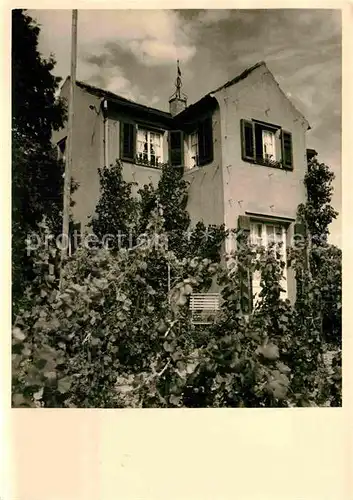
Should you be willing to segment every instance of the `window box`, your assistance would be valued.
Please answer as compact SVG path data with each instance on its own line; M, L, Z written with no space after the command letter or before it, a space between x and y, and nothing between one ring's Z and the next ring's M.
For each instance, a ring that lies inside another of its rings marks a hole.
M135 158L134 162L137 166L138 165L144 166L160 170L168 164L152 160L154 161L151 161L145 158L141 157L137 155Z

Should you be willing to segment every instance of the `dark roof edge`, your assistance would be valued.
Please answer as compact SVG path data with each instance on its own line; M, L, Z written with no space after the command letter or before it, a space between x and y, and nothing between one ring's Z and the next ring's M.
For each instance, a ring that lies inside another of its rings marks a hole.
M155 108L150 107L136 102L121 96L109 91L99 88L85 82L80 81L76 80L76 85L89 93L90 93L99 97L104 98L117 104L121 104L126 106L130 106L140 110L155 114L162 117L170 119L172 118L172 115L168 112Z
M196 107L200 103L205 102L207 98L214 97L214 94L241 81L245 79L255 70L262 66L265 67L272 77L274 81L277 85L280 91L290 103L295 112L298 113L307 125L307 130L312 129L308 121L304 115L295 107L293 103L284 92L274 76L267 66L265 61L260 61L252 66L246 69L241 73L216 89L210 92L203 97L195 103L187 108L177 116L181 115L181 113L185 113L188 108Z
M180 120L187 119L194 115L194 113L198 113L199 111L203 109L204 106L208 108L209 107L214 106L217 102L217 100L209 93L204 96L200 99L194 103L190 105L176 115L174 116L174 120Z
M300 115L307 125L307 129L310 130L311 128L309 123L303 114L297 109L289 98L285 94L274 76L267 66L265 61L260 61L246 69L241 73L216 89L208 93L194 103L190 105L184 110L172 117L171 113L144 105L110 92L81 81L76 81L77 86L78 86L90 93L102 98L106 98L114 103L132 107L139 110L148 112L163 118L172 120L176 118L182 118L197 109L204 103L211 102L214 98L214 94L227 87L231 86L248 77L250 73L262 66L264 66L270 74L282 93L290 103L294 110ZM70 79L69 75L63 84Z
M267 66L264 61L260 61L249 68L243 71L243 72L216 89L208 93L194 103L190 105L184 110L175 116L180 118L183 114L185 116L188 110L192 110L196 109L201 105L209 100L210 102L214 98L214 94L219 91L236 83L244 79L253 71L263 65Z
M219 87L210 93L211 94L215 93L236 83L246 78L251 73L258 68L262 66L266 66L266 65L265 61L261 61L248 68L245 70L240 74L235 77Z
M279 90L283 95L289 102L292 107L299 116L303 119L307 126L307 130L309 130L312 128L311 127L308 121L301 111L299 111L292 101L285 93L281 87L273 74L268 68L267 65L266 67L268 71L272 77L274 81L277 85Z

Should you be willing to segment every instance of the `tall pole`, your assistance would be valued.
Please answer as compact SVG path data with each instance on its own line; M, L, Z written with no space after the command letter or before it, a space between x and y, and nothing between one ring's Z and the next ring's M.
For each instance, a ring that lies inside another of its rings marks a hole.
M72 10L72 26L71 49L71 62L70 83L70 87L68 111L67 145L64 181L63 216L62 235L62 249L61 260L63 260L67 254L68 250L69 230L69 216L70 212L71 190L72 153L73 137L72 138L74 115L74 97L76 81L77 51L77 10Z

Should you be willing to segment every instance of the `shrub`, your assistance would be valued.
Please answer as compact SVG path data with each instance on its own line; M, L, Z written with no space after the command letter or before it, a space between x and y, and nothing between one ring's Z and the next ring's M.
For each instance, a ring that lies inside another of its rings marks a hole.
M147 244L130 251L125 248L113 253L103 249L92 250L80 249L65 264L61 289L50 262L50 255L40 254L37 264L38 279L26 293L33 307L21 312L15 320L13 334L13 405L18 406L94 407L221 407L302 406L324 404L339 404L337 372L330 375L320 357L322 345L310 323L311 319L303 319L302 310L297 310L281 299L274 277L279 275L280 264L271 250L260 255L252 248L242 248L250 269L260 268L263 278L262 300L248 317L241 312L241 268L229 267L198 257L180 259L164 246L161 230L164 221L154 212L147 228ZM211 265L222 288L223 307L215 323L208 325L192 325L187 298L193 290L204 290ZM171 267L174 276L171 293L167 293L167 264ZM243 258L240 254L231 256L233 260Z
M253 247L240 233L237 251L221 257L221 248L228 232L222 227L199 224L190 229L186 205L186 183L175 169L164 170L158 187L144 186L138 200L131 198L131 186L122 179L120 164L110 170L101 170L102 194L93 226L99 235L109 231L116 235L121 228L145 232L144 244L131 248L117 245L112 248L80 249L64 263L60 285L57 266L57 248L42 249L34 256L36 278L28 288L13 327L13 406L79 407L247 407L339 406L341 402L340 290L335 281L340 271L340 253L326 243L311 245L309 253L297 247L289 249L288 259L296 274L298 291L295 305L281 299L280 281L284 264L274 248L264 249ZM204 325L193 325L188 305L190 293L208 290L212 281L221 288L222 307L214 322ZM249 300L244 293L244 279L256 270L261 272L261 299L249 310ZM311 244L311 198L309 192L308 205L299 207L298 217L309 229L306 240ZM323 189L323 203L327 204L327 190ZM40 230L47 234L49 230L44 222Z

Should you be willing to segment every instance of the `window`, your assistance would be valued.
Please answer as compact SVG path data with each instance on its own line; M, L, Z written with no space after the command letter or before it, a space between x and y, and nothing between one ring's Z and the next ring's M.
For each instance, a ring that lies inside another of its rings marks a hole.
M278 223L272 223L256 221L252 221L250 224L250 240L252 244L267 248L274 243L274 247L280 255L280 259L286 263L286 241L287 235L286 226ZM254 304L258 299L261 289L260 283L261 281L261 275L259 271L256 271L252 277L252 289ZM287 299L287 275L287 265L284 269L283 277L281 282L281 286L285 291L280 293L282 299Z
M137 163L148 164L146 165L156 166L163 162L162 155L162 138L160 133L152 131L138 127L137 132Z
M124 161L133 162L154 167L158 167L163 161L163 132L150 129L138 126L134 123L128 122L120 122L120 158Z
M188 166L189 168L193 168L198 165L198 134L197 130L195 131L189 135L188 139L188 143L189 159Z
M212 117L208 117L197 123L197 125L193 132L188 137L187 143L188 145L188 167L192 168L196 166L203 166L213 161L213 134Z
M241 120L242 159L245 161L291 170L293 170L292 134L275 125L263 123L253 120Z
M262 134L263 154L263 158L269 160L276 160L276 152L275 139L275 135L273 131L266 130L262 130Z

